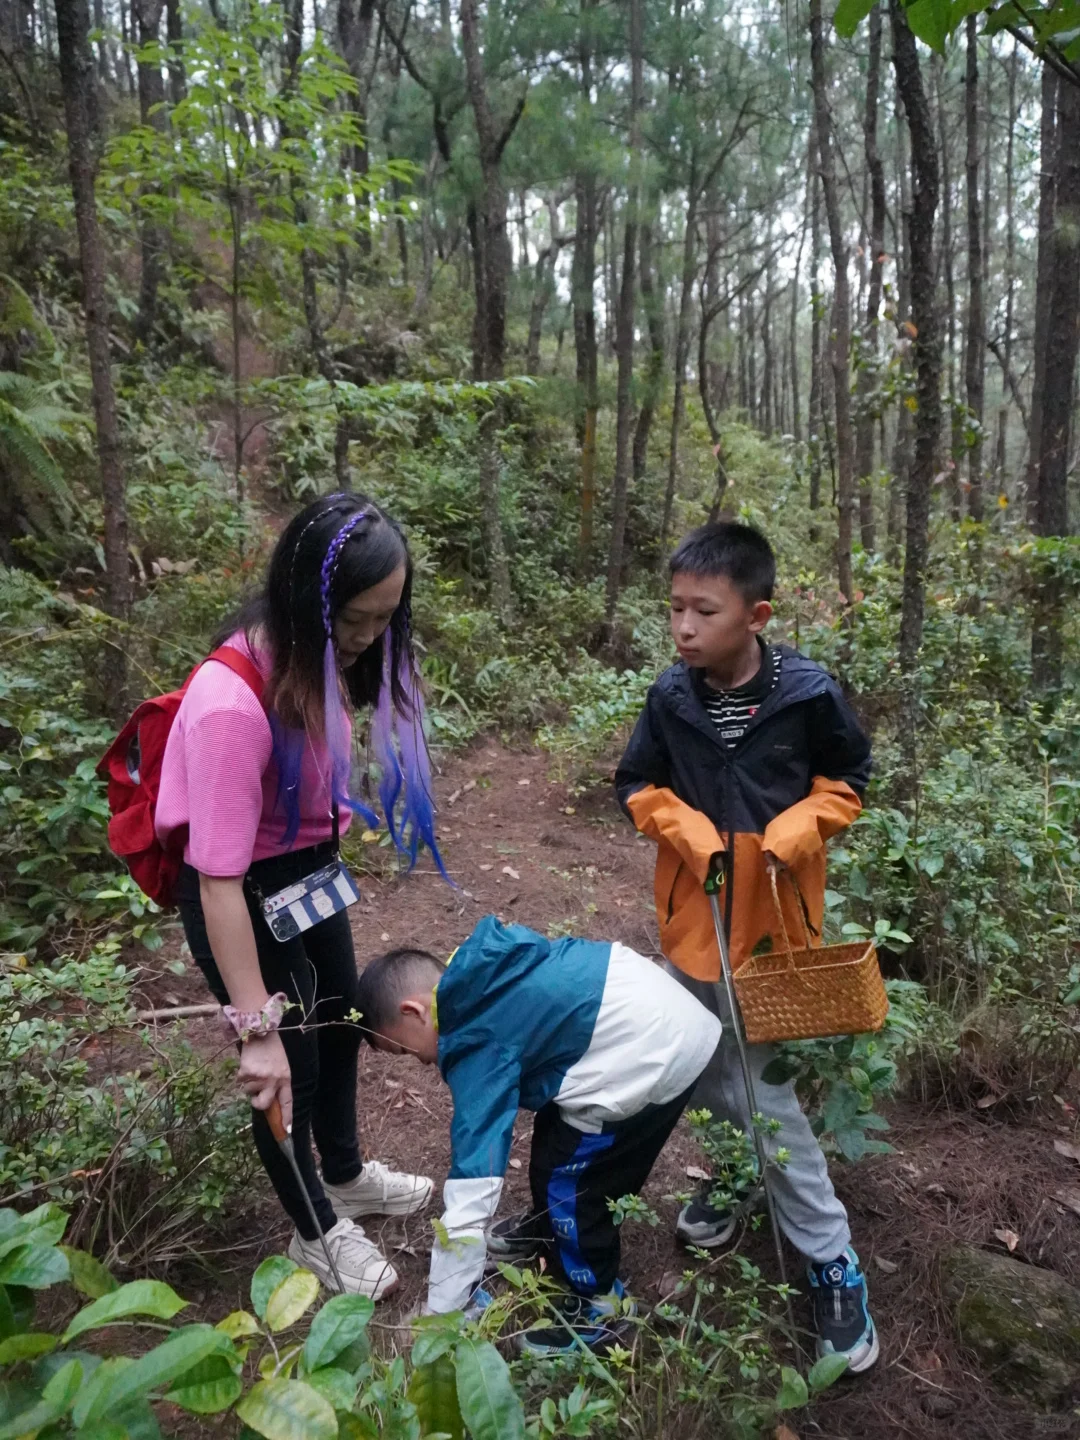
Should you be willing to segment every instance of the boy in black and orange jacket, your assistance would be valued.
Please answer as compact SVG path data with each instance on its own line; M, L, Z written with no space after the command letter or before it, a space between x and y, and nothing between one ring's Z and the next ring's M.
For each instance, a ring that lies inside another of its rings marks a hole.
M681 658L653 686L615 776L619 800L640 831L658 843L654 892L662 949L675 974L725 1024L722 1039L695 1092L694 1103L748 1130L750 1119L720 980L720 960L704 885L714 854L725 853L729 889L725 905L732 966L736 970L755 950L780 948L782 940L768 876L770 863L780 870L779 892L788 934L803 934L796 886L819 933L824 905L826 841L857 817L870 772L870 746L836 682L819 666L788 646L769 646L761 636L770 614L776 562L766 538L748 526L723 522L705 526L685 538L671 559L671 627ZM822 1152L790 1084L767 1085L761 1077L774 1052L765 1045L749 1047L758 1104L781 1128L770 1144L787 1149L791 1159L776 1173L773 1194L782 1231L807 1258L819 1353L844 1353L853 1373L869 1368L878 1356L878 1339L866 1304L866 1283L851 1241L846 1211L834 1192ZM721 1246L735 1233L736 1215L711 1208L709 1184L679 1215L678 1234L690 1244Z

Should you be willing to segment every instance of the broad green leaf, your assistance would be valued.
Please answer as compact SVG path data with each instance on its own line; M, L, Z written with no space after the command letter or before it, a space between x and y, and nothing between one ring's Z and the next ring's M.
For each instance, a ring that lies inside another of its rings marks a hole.
M318 1297L319 1281L313 1273L304 1269L297 1269L283 1279L271 1294L267 1302L264 1319L269 1329L276 1333L288 1328L297 1322Z
M108 1269L90 1254L82 1250L66 1246L60 1246L69 1263L71 1284L81 1293L91 1299L96 1299L120 1289L119 1284Z
M236 1407L236 1413L245 1424L268 1440L330 1440L338 1435L338 1424L331 1404L308 1384L296 1380L272 1379L257 1383Z
M15 1331L20 1332L30 1327L35 1313L35 1300L33 1291L27 1287L12 1284L0 1287L5 1290L14 1320Z
M6 1286L0 1285L0 1341L14 1334L22 1328L16 1324L14 1312Z
M327 1400L335 1410L349 1411L355 1402L357 1390L357 1381L347 1371L331 1366L327 1366L306 1375L306 1382Z
M29 1332L10 1336L0 1342L0 1365L16 1363L28 1359L37 1358L53 1350L58 1342L55 1336L41 1332Z
M453 1348L459 1337L455 1331L444 1326L428 1330L421 1330L414 1341L410 1356L413 1366L418 1367L429 1365Z
M80 1430L86 1425L95 1424L104 1409L102 1398L112 1385L115 1379L135 1362L128 1356L115 1356L102 1361L88 1376L81 1388L73 1406L72 1419L75 1426Z
M225 1354L212 1354L186 1372L164 1397L184 1409L197 1414L214 1414L229 1408L243 1392L243 1383Z
M465 1429L458 1395L454 1358L443 1352L431 1363L417 1364L410 1378L407 1394L416 1409L422 1435L447 1434L454 1440L463 1440Z
M32 1289L41 1289L67 1279L70 1273L68 1261L64 1254L52 1244L40 1245L31 1243L12 1250L0 1260L0 1283L22 1286Z
M870 12L877 0L838 0L833 19L834 28L842 38L851 38L860 24Z
M459 1341L455 1352L457 1393L462 1417L474 1440L522 1440L526 1431L522 1404L512 1385L507 1364L491 1342L468 1338Z
M140 1280L126 1284L94 1301L75 1316L62 1337L62 1343L66 1343L78 1335L102 1325L125 1319L134 1315L145 1315L164 1320L172 1319L187 1303L180 1298L172 1288L162 1281Z
M294 1261L284 1255L276 1255L267 1258L258 1267L252 1276L250 1293L253 1309L260 1320L265 1319L266 1307L271 1295L285 1278L299 1268Z
M240 1310L232 1312L217 1324L216 1328L233 1339L261 1333L258 1323L250 1313Z
M40 1398L35 1404L0 1426L0 1440L14 1440L18 1437L34 1434L66 1413L79 1389L83 1379L83 1369L80 1361L71 1359L52 1378L45 1387Z
M790 1367L784 1366L781 1370L781 1387L776 1400L777 1408L783 1411L800 1408L808 1403L809 1393L807 1382L799 1372Z
M848 1361L846 1356L834 1354L824 1356L817 1360L808 1373L807 1379L811 1393L816 1394L830 1387L848 1369Z
M141 1398L170 1386L213 1353L233 1355L232 1341L209 1325L192 1325L176 1331L165 1341L129 1365L106 1386L88 1419L107 1414L132 1399Z
M314 1318L304 1348L304 1363L309 1372L331 1363L364 1332L374 1311L374 1303L370 1298L357 1295L336 1295L327 1301Z
M950 32L951 10L951 0L916 0L904 10L912 32L929 47L939 53L944 53L945 44Z

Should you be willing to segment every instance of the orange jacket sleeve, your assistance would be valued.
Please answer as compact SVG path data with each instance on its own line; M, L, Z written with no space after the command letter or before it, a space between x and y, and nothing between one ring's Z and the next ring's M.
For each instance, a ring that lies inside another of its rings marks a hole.
M763 849L772 853L785 864L796 867L822 850L828 839L850 824L861 811L861 802L855 791L843 781L817 776L813 781L810 794L774 818L765 829L762 841Z
M670 789L648 785L632 794L626 802L637 829L643 834L656 841L666 841L702 884L707 880L713 855L725 849L724 842L714 825L703 814L679 799Z

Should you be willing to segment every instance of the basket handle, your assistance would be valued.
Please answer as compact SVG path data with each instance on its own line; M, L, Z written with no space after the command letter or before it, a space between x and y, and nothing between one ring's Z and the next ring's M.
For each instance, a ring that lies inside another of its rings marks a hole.
M777 879L777 865L769 864L768 871L773 901L789 960L789 968L795 968L791 944L788 935L778 892ZM805 944L808 949L812 947L811 931L804 901L800 890L794 876L790 875L790 879L798 901L800 917L803 925Z

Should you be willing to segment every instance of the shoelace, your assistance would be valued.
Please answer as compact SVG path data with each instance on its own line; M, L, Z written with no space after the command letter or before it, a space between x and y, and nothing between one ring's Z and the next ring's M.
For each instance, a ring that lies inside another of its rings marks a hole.
M387 1265L388 1263L376 1246L357 1225L335 1237L337 1247L342 1256L364 1261L376 1259Z

